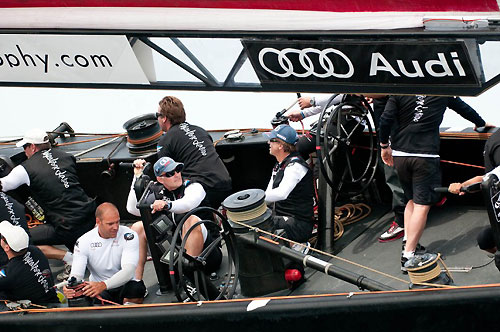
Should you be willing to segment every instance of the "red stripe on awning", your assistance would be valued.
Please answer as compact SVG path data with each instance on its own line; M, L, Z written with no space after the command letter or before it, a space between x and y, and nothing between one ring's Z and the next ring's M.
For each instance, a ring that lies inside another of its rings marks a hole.
M416 1L384 0L371 1L363 0L318 0L314 1L294 0L22 0L0 0L0 8L48 7L167 7L200 8L255 9L294 10L339 12L438 12L496 12L500 10L496 0L420 0Z

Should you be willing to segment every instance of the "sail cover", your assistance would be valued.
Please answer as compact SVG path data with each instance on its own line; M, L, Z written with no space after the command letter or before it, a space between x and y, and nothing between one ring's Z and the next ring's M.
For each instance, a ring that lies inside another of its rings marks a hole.
M50 0L0 0L0 29L112 29L127 30L236 31L312 31L383 29L394 29L422 27L424 17L451 17L462 19L474 19L499 15L499 0L431 0L409 1L385 0L372 1L358 0L318 0L314 1L292 0Z

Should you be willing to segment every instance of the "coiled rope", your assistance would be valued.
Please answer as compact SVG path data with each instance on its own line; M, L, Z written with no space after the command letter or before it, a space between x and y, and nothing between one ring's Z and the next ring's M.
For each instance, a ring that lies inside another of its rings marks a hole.
M362 203L355 204L346 204L335 208L334 225L334 240L338 240L342 236L344 232L344 226L351 224L363 219L368 216L371 212L371 207L366 204Z
M411 268L407 266L407 271L411 282L414 284L426 286L435 286L437 285L428 283L428 281L432 280L438 277L442 272L438 262L443 266L446 273L451 280L452 278L451 274L446 265L442 259L440 253L437 253L436 257L432 260L421 266Z

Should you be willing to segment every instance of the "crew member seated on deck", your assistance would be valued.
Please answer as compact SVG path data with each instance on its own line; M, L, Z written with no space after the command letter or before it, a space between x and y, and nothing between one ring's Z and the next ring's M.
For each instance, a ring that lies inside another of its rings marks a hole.
M120 217L117 207L111 203L102 203L97 209L95 215L96 227L79 238L75 245L74 257L70 277L74 277L78 280L83 280L86 268L90 271L89 281L83 288L83 295L95 298L99 296L106 300L121 304L126 302L135 303L142 303L147 290L142 280L133 280L139 257L139 240L136 232L125 226L120 226ZM75 298L75 290L64 286L63 291L68 299Z
M28 159L12 169L7 176L0 178L0 189L4 192L15 189L24 184L28 185L33 196L45 211L46 223L32 228L30 232L33 244L38 246L47 258L63 260L66 264L64 270L69 270L72 259L72 253L75 242L78 238L93 227L94 223L93 215L95 211L95 202L87 196L80 184L76 170L76 161L74 156L58 149L52 149L46 132L39 129L31 129L16 145L23 148ZM69 252L52 246L63 244L68 248ZM68 276L64 275L61 280Z
M174 224L177 225L186 213L199 206L208 206L203 203L206 197L204 187L199 183L182 177L181 171L183 170L184 164L175 161L168 157L161 157L154 165L154 171L157 181L154 185L153 190L156 199L152 205L152 213L166 213ZM194 228L189 235L185 245L187 254L194 257L199 256L202 252L213 240L212 236L203 223ZM129 194L127 204L127 211L133 215L140 216L140 212L137 208L137 197L134 188L135 182L142 174L145 160L139 159L134 161L134 177ZM147 252L147 241L142 222L140 221L131 226L139 234L140 244L140 256L139 263L136 273L136 278L142 278ZM216 247L207 258L206 272L214 272L220 265L222 260L222 253L219 247ZM210 219L211 215L208 213L200 216L193 215L188 218L182 228L181 237L197 222L201 220L200 217L204 219Z
M485 170L486 174L493 173L500 178L500 130L498 130L493 134L492 134L485 144L484 155ZM494 237L493 231L488 224L477 236L477 242L480 248L481 249L489 253L493 254L497 253L497 249ZM461 191L461 188L483 181L483 176L481 175L472 178L461 183L451 183L448 188L448 191L454 194L463 195L466 193ZM499 262L495 262L498 269L500 270L500 260Z
M298 136L295 130L288 125L280 125L268 133L263 134L270 140L268 141L270 154L276 158L277 163L273 169L271 178L265 192L266 197L265 200L268 204L272 204L274 214L273 219L276 229L284 229L287 238L296 242L302 243L306 243L312 234L313 224L313 201L314 193L312 171L304 160L296 150L296 145L298 140ZM298 250L306 247L297 245L293 248Z
M22 300L29 300L33 303L38 304L59 303L54 287L53 289L54 284L48 260L38 248L29 244L29 237L25 230L19 226L15 226L5 220L0 223L0 244L2 249L8 257L8 261L6 265L0 267L0 299L13 301Z
M26 232L29 236L29 230L27 224L25 210L24 206L20 203L10 196L0 191L0 220L6 220L15 226L21 226ZM0 266L7 264L8 258L4 251L0 248Z

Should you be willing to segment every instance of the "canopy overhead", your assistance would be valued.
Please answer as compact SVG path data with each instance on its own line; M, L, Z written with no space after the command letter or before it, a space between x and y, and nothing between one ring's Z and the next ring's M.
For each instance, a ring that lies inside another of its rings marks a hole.
M322 0L313 1L291 0L193 0L51 0L0 0L0 86L30 86L104 88L171 89L257 91L289 91L461 95L476 95L496 84L500 79L500 70L496 56L500 50L500 19L499 0L460 1L450 0L399 1L391 0L368 1Z
M405 1L383 0L373 1L355 0L351 1L339 0L318 0L314 1L290 0L115 0L0 0L0 29L85 29L175 31L317 31L422 28L424 17L448 17L452 16L456 19L475 19L499 16L499 4L497 0L478 0L474 1L440 0Z

